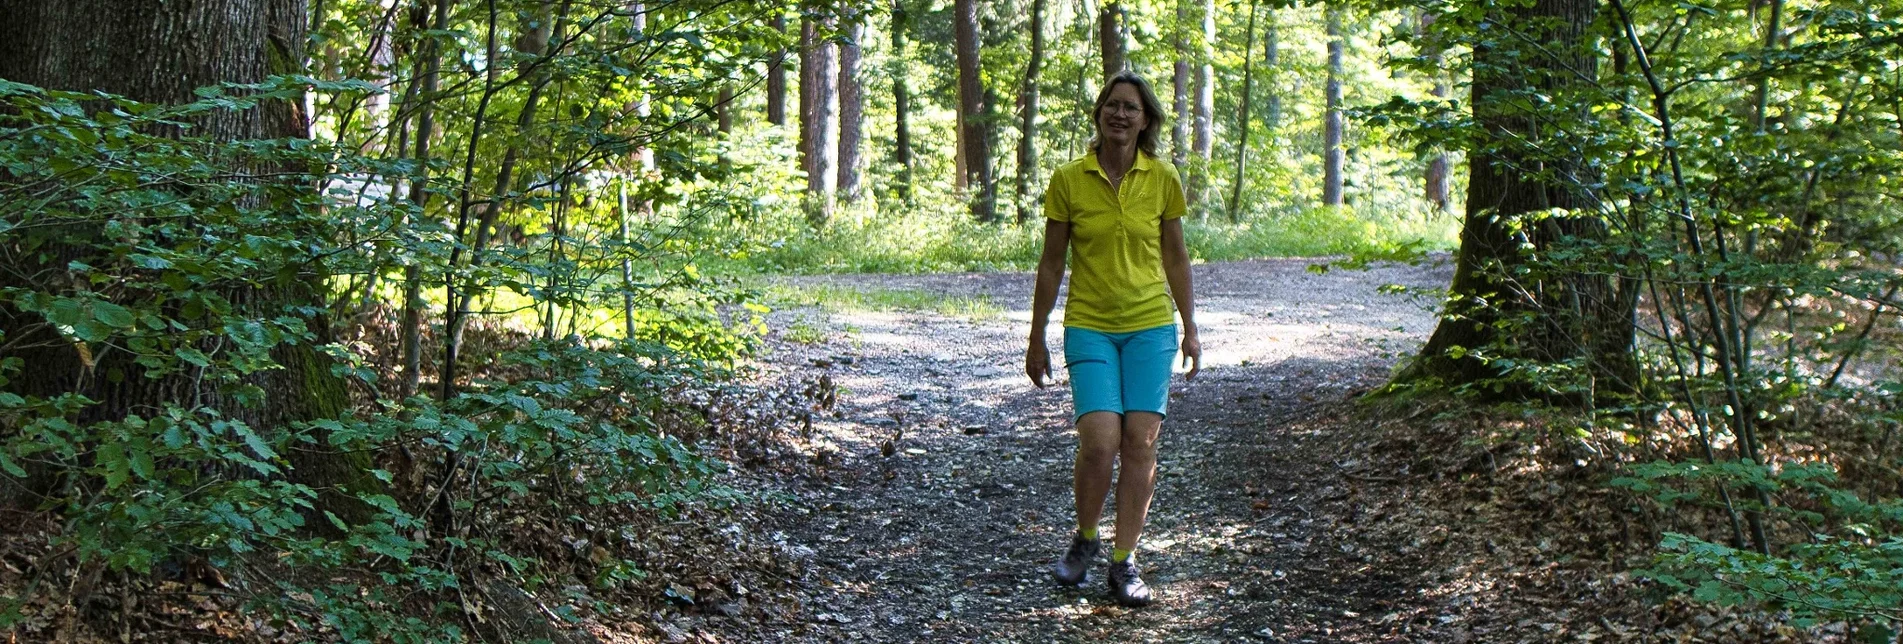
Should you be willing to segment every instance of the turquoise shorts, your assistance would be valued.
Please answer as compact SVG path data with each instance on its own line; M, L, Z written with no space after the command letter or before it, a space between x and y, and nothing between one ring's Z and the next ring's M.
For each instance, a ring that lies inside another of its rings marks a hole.
M1093 411L1109 411L1122 415L1129 411L1146 411L1166 416L1169 382L1177 349L1177 326L1171 324L1143 330L1123 333L1107 333L1075 327L1065 327L1064 351L1074 402L1073 421Z

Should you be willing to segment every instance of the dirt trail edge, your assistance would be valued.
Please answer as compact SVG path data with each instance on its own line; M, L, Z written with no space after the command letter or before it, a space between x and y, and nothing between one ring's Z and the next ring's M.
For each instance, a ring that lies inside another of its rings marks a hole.
M1035 390L1021 373L1031 280L1028 274L815 277L792 280L795 286L922 290L950 298L988 297L1006 312L969 318L918 312L823 313L809 308L776 313L775 328L806 324L826 331L822 343L777 345L769 359L790 375L822 373L840 388L833 412L815 420L811 440L823 473L806 487L773 536L810 563L803 600L810 619L778 633L791 641L1103 641L1344 641L1403 616L1417 589L1395 582L1399 571L1378 568L1367 550L1395 546L1344 541L1320 528L1360 509L1353 492L1366 479L1380 480L1335 435L1348 397L1382 381L1395 359L1414 350L1432 329L1432 315L1415 300L1381 292L1383 284L1436 288L1447 282L1445 267L1388 266L1365 271L1309 272L1310 259L1208 264L1195 269L1205 369L1193 383L1176 376L1160 446L1159 484L1139 557L1161 599L1155 607L1130 611L1108 601L1100 567L1081 591L1054 588L1046 569L1071 532L1071 458L1074 448L1066 386ZM1061 357L1061 327L1053 322L1052 352ZM1114 498L1104 528L1114 526Z

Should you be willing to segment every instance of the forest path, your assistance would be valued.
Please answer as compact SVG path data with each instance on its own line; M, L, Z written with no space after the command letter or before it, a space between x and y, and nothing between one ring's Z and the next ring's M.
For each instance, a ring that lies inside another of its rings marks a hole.
M822 468L773 528L795 556L810 557L803 592L805 619L766 629L793 641L1095 642L1391 641L1412 623L1431 627L1415 577L1370 554L1411 550L1355 525L1380 520L1382 502L1362 492L1368 481L1390 480L1359 455L1366 433L1350 426L1350 396L1383 381L1395 360L1416 350L1435 320L1419 301L1379 291L1384 284L1437 288L1448 282L1447 266L1387 266L1365 271L1308 272L1312 260L1284 259L1196 266L1195 281L1205 360L1198 380L1173 379L1170 419L1163 425L1157 493L1138 557L1161 599L1149 609L1124 610L1107 599L1100 563L1081 591L1055 588L1047 570L1073 531L1070 480L1074 446L1067 386L1033 389L1021 371L1032 277L1022 273L902 276L854 275L787 278L792 287L923 291L944 299L987 298L1005 312L972 316L918 312L825 312L809 307L775 312L774 328L822 329L827 339L813 343L775 342L767 365L783 377L830 378L839 388L835 412L815 420L811 440ZM1061 357L1061 329L1053 323L1051 351ZM1114 524L1114 494L1103 523L1106 535Z

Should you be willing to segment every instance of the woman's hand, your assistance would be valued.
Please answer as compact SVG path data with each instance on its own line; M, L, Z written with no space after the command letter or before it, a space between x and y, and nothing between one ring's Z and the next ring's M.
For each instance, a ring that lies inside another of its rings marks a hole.
M1189 326L1184 334L1181 345L1181 352L1183 363L1189 368L1185 375L1185 380L1193 380L1200 370L1201 349L1197 331L1194 326Z
M1052 378L1048 350L1042 339L1034 338L1029 342L1025 358L1025 372L1039 389L1047 386L1043 379Z

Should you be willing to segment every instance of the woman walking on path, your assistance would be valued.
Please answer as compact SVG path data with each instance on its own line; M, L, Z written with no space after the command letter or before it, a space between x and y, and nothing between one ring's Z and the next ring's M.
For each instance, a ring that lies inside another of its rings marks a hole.
M1184 191L1174 166L1156 157L1156 143L1164 118L1161 104L1143 78L1126 71L1112 78L1098 96L1091 118L1097 130L1090 154L1059 167L1045 192L1046 233L1035 281L1033 317L1024 367L1035 385L1042 388L1051 371L1045 331L1066 268L1066 251L1072 251L1073 270L1063 323L1066 366L1070 376L1079 446L1073 470L1077 533L1052 572L1060 585L1081 586L1101 547L1098 525L1117 461L1123 470L1117 482L1117 518L1107 584L1114 599L1125 606L1150 604L1153 594L1142 580L1133 555L1153 494L1157 438L1165 413L1178 332L1170 300L1182 321L1181 351L1191 380L1201 367L1189 263L1180 220L1185 211Z

